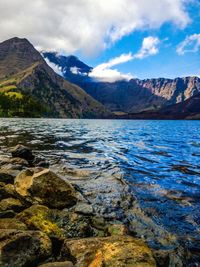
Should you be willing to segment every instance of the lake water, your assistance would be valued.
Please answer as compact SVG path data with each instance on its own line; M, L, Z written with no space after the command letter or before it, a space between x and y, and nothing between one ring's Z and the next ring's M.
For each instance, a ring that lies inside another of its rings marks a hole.
M21 143L33 148L49 159L53 164L59 161L72 167L77 168L89 169L104 172L116 167L130 185L132 191L136 196L144 212L153 219L156 224L161 225L170 232L175 234L181 239L193 240L193 246L200 249L200 231L199 227L200 221L200 121L162 121L91 120L24 119L0 119L0 144L2 153L9 147Z

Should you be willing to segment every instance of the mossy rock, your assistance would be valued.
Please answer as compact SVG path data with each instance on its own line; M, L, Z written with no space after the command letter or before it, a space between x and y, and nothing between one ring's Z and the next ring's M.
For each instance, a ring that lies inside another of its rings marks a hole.
M108 227L108 232L111 236L126 235L128 233L128 229L127 228L124 224L120 223L112 223L114 224L110 224Z
M49 236L50 237L62 238L64 236L64 232L63 229L59 228L58 224L57 224L56 220L58 216L57 211L53 211L48 208L48 207L40 205L34 205L20 213L16 216L17 219L21 221L26 225L29 230L39 230L43 232Z
M91 225L90 218L68 211L61 211L53 209L49 209L48 207L40 205L34 205L29 208L18 214L16 217L18 219L27 225L28 229L33 230L39 230L45 233L52 238L62 239L66 238L85 237L94 236L95 232Z
M0 200L7 198L9 198L15 196L16 194L14 187L12 184L6 184L2 182L0 182Z

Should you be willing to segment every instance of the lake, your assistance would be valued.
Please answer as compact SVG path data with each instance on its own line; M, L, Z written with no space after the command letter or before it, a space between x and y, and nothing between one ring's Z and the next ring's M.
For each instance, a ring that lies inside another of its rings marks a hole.
M32 148L45 157L53 164L61 163L70 167L98 171L101 173L106 173L112 169L118 171L129 184L132 192L136 197L142 209L157 225L161 225L168 231L174 234L181 240L186 240L191 243L194 248L200 248L200 233L199 229L200 219L200 121L178 121L108 120L75 120L53 119L0 119L0 139L1 153L5 153L8 147L21 143Z

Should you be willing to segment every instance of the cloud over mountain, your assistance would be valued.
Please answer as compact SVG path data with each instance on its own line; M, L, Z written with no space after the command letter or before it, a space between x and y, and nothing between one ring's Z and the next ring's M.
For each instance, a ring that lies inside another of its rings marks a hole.
M90 77L94 78L99 81L110 82L114 82L120 80L129 80L134 77L130 73L126 74L122 73L116 69L112 69L112 67L131 61L135 59L142 59L149 56L156 55L159 51L158 46L160 42L160 41L157 37L149 36L145 38L144 37L141 48L139 50L135 55L130 52L126 54L123 54L119 56L109 60L108 62L104 63L101 64L95 67L90 74Z
M26 37L36 46L44 50L53 49L59 51L63 51L66 53L73 53L76 51L81 51L87 54L91 54L106 48L125 36L136 30L159 28L164 22L173 22L177 27L182 28L186 26L190 20L185 10L186 0L142 0L138 1L128 0L77 0L73 1L65 0L36 0L32 1L20 0L1 0L0 5L0 41L15 36Z

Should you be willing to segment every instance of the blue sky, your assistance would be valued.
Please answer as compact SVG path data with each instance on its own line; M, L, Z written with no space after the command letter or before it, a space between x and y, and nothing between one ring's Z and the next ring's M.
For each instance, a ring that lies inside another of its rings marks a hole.
M173 78L179 76L200 75L200 0L78 0L74 1L66 0L36 0L32 1L22 0L0 0L0 42L15 36L28 39L38 50L55 51L61 54L68 55L72 54L77 56L86 63L95 68L91 76L99 80L106 80L111 81L133 77L143 78L162 77L168 77Z
M200 2L195 1L187 5L187 11L191 20L185 28L181 29L172 23L166 23L158 29L140 30L134 32L129 35L124 37L113 45L96 56L91 58L82 54L77 54L82 60L92 66L96 66L120 55L124 53L137 53L141 46L143 39L149 36L158 37L160 41L159 48L159 52L155 55L150 56L142 59L135 59L125 63L116 66L119 71L123 73L131 73L132 75L142 79L149 78L166 77L171 78L195 75L200 77L200 44L198 50L194 52L187 52L182 55L179 55L176 50L178 45L182 42L189 36L196 34L200 34Z

